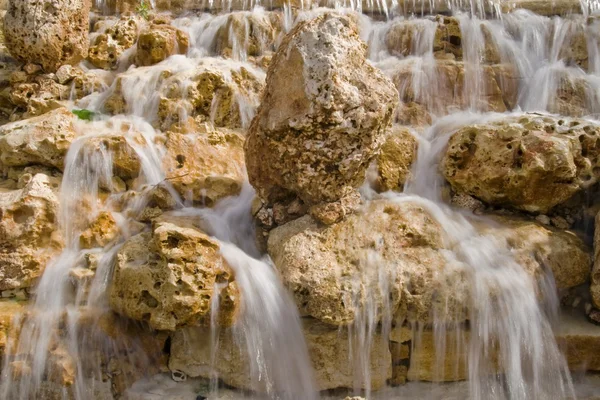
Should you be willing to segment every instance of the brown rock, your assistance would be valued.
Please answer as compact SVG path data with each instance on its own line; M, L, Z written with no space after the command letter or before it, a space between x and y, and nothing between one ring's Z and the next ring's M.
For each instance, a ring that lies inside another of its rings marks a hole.
M363 182L368 165L384 141L396 102L397 94L390 81L366 61L366 45L359 39L357 26L351 19L331 13L298 24L284 39L269 67L265 92L260 108L251 126L245 148L249 179L261 198L271 204L285 199L295 194L309 206L323 202L334 202L347 195Z
M531 212L546 213L555 206L565 202L579 191L597 182L599 169L596 164L600 157L596 145L600 128L581 121L566 121L550 116L527 114L522 116L476 125L468 126L458 130L449 140L448 147L441 164L443 174L456 191L472 195L489 204L506 206Z
M172 26L161 24L159 25L153 24L145 31L140 34L137 43L137 51L135 61L138 66L146 66L153 65L162 61L172 55L177 54L186 54L189 46L189 37L186 33Z
M109 27L102 33L95 37L89 50L88 60L96 67L106 69L112 69L116 68L120 57L124 51L133 46L137 41L139 32L142 28L143 22L141 18L136 16L123 16L113 25Z
M220 299L219 317L222 324L230 324L235 317L239 299L234 277L228 265L219 253L219 244L198 229L182 219L170 218L164 214L161 218L153 223L152 231L139 234L126 241L117 255L112 281L108 291L110 306L117 312L130 318L141 321L147 321L153 329L166 330L174 330L178 327L209 322L212 297L218 295ZM215 283L223 283L223 287L215 288Z
M114 218L110 212L106 211L101 211L92 221L89 227L85 231L81 233L79 240L81 248L86 248L103 247L117 238L119 232L119 228Z
M37 0L11 0L10 4L4 23L4 33L8 49L15 58L22 62L30 62L40 64L47 72L54 72L63 64L76 64L87 56L89 44L88 40L90 1L84 0L51 0L41 3Z
M401 191L410 177L411 167L417 155L417 140L414 135L409 129L401 127L394 127L390 136L383 145L377 158L378 178L376 182L376 186L379 191L387 191L392 190L397 191Z

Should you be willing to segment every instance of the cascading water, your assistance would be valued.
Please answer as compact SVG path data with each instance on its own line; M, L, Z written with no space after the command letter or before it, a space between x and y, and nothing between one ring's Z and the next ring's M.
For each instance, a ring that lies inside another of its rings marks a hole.
M218 125L221 98L213 96L205 110L188 103L197 85L195 74L200 70L219 73L223 86L235 87L229 109L238 113L238 128L248 128L259 103L258 94L238 85L238 74L248 73L258 82L265 81L265 72L254 63L277 46L282 37L298 21L326 11L303 3L298 11L286 6L278 37L266 37L256 26L267 23L269 15L257 2L209 1L199 7L227 11L239 8L252 11L220 15L183 15L171 23L191 35L188 55L175 55L154 66L133 68L131 54L124 52L109 89L80 100L77 105L101 114L117 95L123 98L122 114L75 125L79 138L72 143L67 156L60 196L62 232L66 241L65 250L47 265L14 346L6 351L2 374L2 398L17 399L41 398L51 391L60 398L111 398L98 365L105 361L87 354L90 343L118 349L131 345L108 341L93 331L108 308L106 296L115 257L125 241L145 228L135 223L157 185L166 188L176 203L173 215L189 219L218 241L221 254L234 272L242 301L241 316L230 332L248 363L251 388L271 398L310 399L319 397L299 314L270 261L262 258L255 244L251 204L254 192L246 183L238 196L223 199L210 209L176 193L162 164L164 153L161 113L165 98L180 98L184 102L168 115L181 122L200 115L204 122ZM581 1L584 16L544 17L522 9L502 15L499 1L424 1L325 2L319 6L346 7L356 11L377 11L389 19L382 22L360 15L361 35L369 45L369 59L395 81L403 106L427 109L430 127L420 129L418 156L404 193L375 194L364 186L363 199L383 197L393 202L419 204L442 226L449 248L444 252L449 264L461 264L470 284L468 322L449 323L446 315L432 315L438 374L443 375L445 348L452 345L468 367L467 395L474 399L564 399L575 395L571 377L551 331L557 300L551 278L538 283L516 261L507 242L484 232L496 222L445 205L441 193L444 182L437 168L450 135L462 126L505 118L513 110L549 112L596 118L600 115L600 60L598 20L585 21L600 8L597 1ZM394 278L386 273L376 247L364 253L350 299L357 311L348 336L356 392L374 398L379 395L370 390L372 346L388 347L387 339L393 327L408 322L416 338L411 351L418 355L422 330L432 327L417 321L394 321L389 299ZM113 150L102 141L121 135L140 161L141 173L126 186L142 195L127 199L116 187ZM79 238L86 222L105 211L117 221L120 237L92 251L81 249ZM225 328L218 327L219 297L211 299L212 396L219 396L217 354ZM450 20L430 18L403 18L395 15L425 15L438 8L453 16L462 37L440 44L437 29ZM72 290L73 277L91 253L99 256L93 280ZM54 388L47 382L63 368L75 370L74 389ZM587 66L573 54L564 54L578 34L587 38ZM565 91L576 92L579 103L570 105L562 98ZM404 38L402 49L393 46L393 34ZM26 378L17 379L23 365L31 370ZM91 317L91 331L80 326ZM65 367L64 354L76 363ZM216 49L231 48L231 55ZM426 396L442 398L431 391Z

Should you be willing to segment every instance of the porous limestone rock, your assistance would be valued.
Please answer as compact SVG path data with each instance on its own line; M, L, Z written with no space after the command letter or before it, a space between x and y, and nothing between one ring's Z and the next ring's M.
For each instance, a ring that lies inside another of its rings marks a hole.
M102 150L109 152L111 156L113 173L116 176L125 180L135 178L139 175L141 168L141 160L124 134L116 134L97 136L89 138L84 145L85 149L88 153L96 153ZM140 145L147 145L142 135L135 135L133 139Z
M187 218L180 218L164 215L160 219L154 220L151 232L143 232L127 240L116 256L112 280L108 290L110 307L118 313L139 321L147 321L151 328L162 330L174 330L178 327L210 322L211 303L213 296L220 296L219 320L221 324L229 324L234 320L238 304L240 300L232 271L219 252L219 244L200 230L189 223ZM216 289L216 283L222 284Z
M119 233L119 228L114 218L110 212L106 211L101 211L94 217L86 230L82 232L79 238L80 246L82 248L104 247L105 246L112 241L116 239Z
M4 351L9 343L9 335L12 339L12 334L16 328L13 324L15 318L24 311L26 304L25 302L20 302L12 300L2 299L0 302L0 360L4 360ZM0 366L1 368L1 361Z
M455 190L474 196L489 204L510 207L531 212L546 213L554 207L566 201L578 192L597 182L600 175L600 127L584 121L560 119L556 117L536 114L521 115L464 127L452 135L440 166L442 173Z
M117 67L121 55L135 44L138 38L138 35L143 25L142 17L134 16L123 16L111 26L108 26L105 31L97 35L93 40L89 50L88 60L96 67L106 69L113 69Z
M54 182L52 178L42 174L36 174L26 186L22 189L4 192L0 190L0 290L4 290L30 287L36 278L40 276L47 262L61 250L62 246L57 218L59 205L55 191L58 186L58 182Z
M594 245L594 262L590 278L590 289L592 300L596 308L600 308L600 212L595 217Z
M87 0L11 0L4 22L4 33L7 47L14 58L22 62L39 64L48 72L54 72L63 64L76 64L87 56L89 44L88 36L91 1Z
M224 56L229 56L235 59L243 59L248 56L255 57L276 49L276 41L283 28L282 13L274 12L257 13L239 12L232 12L227 18L227 22L220 27L215 38L215 52Z
M376 183L377 190L382 191L386 191L390 190L401 191L410 177L411 167L417 155L417 140L414 135L409 129L401 127L394 127L391 134L383 145L377 158L377 165L378 175Z
M153 65L162 61L168 57L175 54L186 54L189 46L189 37L186 33L172 26L164 24L153 24L139 35L135 60L136 65L141 66L148 66Z
M185 118L189 116L193 117L200 121L209 121L218 127L236 128L248 126L256 108L259 103L259 96L262 92L264 85L264 73L258 70L250 70L243 66L233 66L229 63L216 59L206 59L194 69L170 75L161 86L161 96L159 101L158 116L162 129L168 129L173 123L185 122Z
M313 368L317 389L322 390L338 388L355 388L357 383L362 388L366 387L366 382L356 380L355 369L358 357L355 352L354 363L351 358L350 342L347 330L340 330L311 318L302 318L303 330ZM205 329L186 328L177 330L171 338L171 350L168 367L173 371L181 371L191 377L212 377L210 332ZM253 388L249 372L249 361L244 349L238 348L229 331L222 331L219 341L219 349L215 366L220 378L227 384L239 388ZM374 332L371 344L368 365L370 369L370 388L376 390L385 386L386 382L391 376L391 357L387 343L378 332Z
M348 216L344 221L328 226L321 226L308 215L290 222L271 231L268 241L268 251L284 282L291 291L302 314L311 316L327 323L339 325L352 323L368 301L373 302L377 313L376 318L380 318L385 300L389 313L399 312L409 319L428 320L434 307L440 312L447 306L449 318L464 318L462 309L468 295L462 265L447 260L438 249L443 248L443 238L440 226L422 206L404 201L375 200L367 204L362 212ZM384 285L389 292L382 296L379 285ZM448 275L447 279L438 279L440 271Z
M193 126L190 132L173 130L167 133L167 140L165 144L167 151L163 159L163 166L166 178L179 194L183 197L201 204L212 205L224 197L238 195L245 179L244 157L243 148L244 138L238 132L221 129L216 130L207 125Z
M454 238L447 235L427 207L402 196L387 200L382 199L370 201L358 212L328 227L318 223L309 216L298 218L271 231L268 240L268 251L285 284L292 292L301 313L331 324L342 325L353 323L365 307L372 307L376 320L384 316L383 309L402 320L431 322L434 317L439 321L461 321L468 317L469 308L478 306L471 299L471 269L452 253ZM588 250L581 239L569 232L560 231L529 221L504 217L493 217L497 221L476 222L477 235L484 235L513 256L515 261L540 284L546 284L546 273L553 273L557 288L564 289L580 285L586 281L591 262Z
M64 165L64 159L71 143L77 135L73 125L75 117L71 112L64 108L60 108L45 114L21 121L10 123L0 127L0 160L5 166L21 167L33 164L37 164L62 169Z
M296 195L308 205L336 201L348 195L363 182L367 167L385 140L397 101L397 93L389 79L370 64L366 57L366 45L359 37L357 24L350 18L328 12L311 20L299 23L283 40L269 67L265 92L257 114L251 125L245 147L247 168L250 181L262 199L271 204Z

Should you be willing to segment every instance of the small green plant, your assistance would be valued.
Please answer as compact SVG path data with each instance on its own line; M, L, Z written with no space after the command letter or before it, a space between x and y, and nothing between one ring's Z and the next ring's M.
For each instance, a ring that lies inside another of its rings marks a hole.
M72 113L76 115L79 119L83 120L90 121L94 118L95 114L94 112L86 109L79 109L77 110L72 110Z
M140 0L140 2L136 9L137 14L141 16L143 18L147 20L149 16L150 9L151 9L149 4L148 2L144 0Z

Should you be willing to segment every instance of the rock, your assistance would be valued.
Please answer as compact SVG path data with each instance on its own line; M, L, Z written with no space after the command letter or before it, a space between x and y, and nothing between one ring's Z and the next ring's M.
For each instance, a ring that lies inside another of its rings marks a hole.
M502 225L491 228L484 228L483 232L492 232L495 236L504 238L512 249L515 259L528 270L536 271L535 274L543 274L544 272L540 265L551 270L557 289L567 289L583 284L588 280L590 268L592 263L590 250L579 237L572 232L557 229L532 221L525 219L496 216L489 216Z
M244 158L243 147L244 137L235 132L223 129L215 130L205 126L194 127L190 133L173 131L168 132L166 146L167 151L163 159L163 166L166 177L180 195L197 203L208 205L213 205L222 198L239 194L245 178Z
M220 295L219 318L221 324L227 325L233 321L240 301L232 271L220 254L218 243L183 219L171 218L164 215L153 223L152 231L139 234L128 239L117 254L112 281L108 290L110 307L118 313L139 321L147 321L152 329L165 330L174 330L178 327L210 322L212 296ZM216 283L224 285L215 289Z
M240 60L244 60L249 56L260 56L267 52L276 50L276 40L283 29L283 24L282 15L277 12L254 13L240 12L233 12L227 18L227 22L220 27L216 35L215 52L224 56L230 56L235 59Z
M600 371L600 355L597 350L600 345L600 326L588 322L583 314L571 313L563 310L560 315L559 323L556 332L557 341L564 355L569 367L573 371Z
M167 129L173 124L179 122L185 123L187 117L192 117L201 122L209 121L218 127L236 128L248 126L254 114L254 109L259 105L259 96L264 86L264 80L261 70L250 70L243 66L237 66L222 60L208 58L204 60L194 69L174 74L164 81L162 85L158 111L158 117L162 128Z
M142 19L137 16L123 16L111 26L108 26L105 31L96 36L93 40L89 50L88 60L96 67L106 69L113 69L117 67L120 58L123 53L134 45L138 39L138 35L143 25Z
M376 182L376 186L379 191L387 191L391 190L398 191L402 191L404 185L410 177L411 167L417 155L417 140L414 135L409 129L401 127L394 127L390 136L383 145L377 159L378 177Z
M412 203L377 200L366 204L361 213L351 215L341 222L330 226L321 226L308 215L271 230L268 241L268 251L285 284L292 292L301 313L331 324L342 325L351 324L369 299L377 311L375 318L380 319L383 305L379 285L384 284L389 292L384 295L389 298L388 309L393 314L399 311L403 318L428 320L433 308L448 307L448 314L460 316L468 295L460 266L454 266L438 252L443 240L439 225L422 207ZM446 270L450 277L443 282L436 279L435 274L437 270ZM432 290L437 293L434 300ZM368 249L376 249L372 254Z
M186 54L189 46L189 37L186 33L170 25L157 25L153 24L145 31L140 34L137 43L137 50L135 60L136 65L141 66L146 66L153 65L162 61L172 55L177 54Z
M117 238L119 233L119 228L114 218L110 212L106 211L101 211L92 220L90 226L79 236L80 247L86 249L97 247L103 247Z
M355 365L351 359L350 343L347 330L339 330L309 318L303 318L303 329L313 367L318 390L338 388L355 388ZM171 339L171 353L168 367L173 371L180 371L191 377L212 377L210 332L205 329L185 328L175 332ZM227 384L239 388L252 388L248 369L249 363L245 350L238 347L230 332L226 331L221 333L215 366L219 377ZM369 367L371 371L370 387L375 390L383 387L391 376L391 358L387 344L383 341L380 333L375 331L370 349ZM361 382L358 387L366 387L365 382Z
M600 308L600 213L595 215L594 246L594 262L590 278L591 281L590 286L590 291L593 303L596 308Z
M249 179L261 198L271 204L296 195L308 205L337 201L351 192L363 182L368 165L384 142L396 104L397 94L390 81L366 60L366 44L359 38L357 25L349 18L330 13L298 24L284 39L270 65L267 77L267 87L257 114L251 125L245 147Z
M598 136L600 128L583 121L567 121L550 116L527 114L520 117L514 117L463 127L451 136L440 167L445 177L456 191L472 195L489 204L514 208L530 212L545 214L554 207L569 200L573 195L597 182L600 175L600 169L597 164L600 160Z
M55 72L62 64L69 64L74 65L87 56L89 44L88 38L89 22L89 17L91 2L84 0L51 0L41 3L36 0L11 0L9 8L4 21L4 33L7 47L13 56L18 60L25 63L30 62L40 64L47 72Z
M125 131L119 135L119 133L99 136L89 137L84 145L85 149L88 154L98 153L102 150L111 153L113 174L118 177L125 180L135 178L139 175L141 168L141 162L139 157L126 136L128 136L127 127L128 126L124 125L120 127ZM131 136L138 145L147 145L143 136L134 132Z
M11 345L8 340L12 338L14 331L19 327L12 325L16 318L25 310L26 303L3 299L0 302L0 360L3 360L5 355L4 351L6 347Z
M62 169L64 165L64 159L71 143L77 135L73 125L75 118L71 112L64 108L59 108L46 114L21 121L11 123L0 127L0 161L7 166L21 167L33 164L38 164Z
M5 192L0 192L0 291L5 290L30 287L36 278L40 276L47 262L62 249L62 242L58 228L57 214L59 206L57 197L54 191L58 185L52 182L51 178L42 174L36 174L26 186L22 189Z

